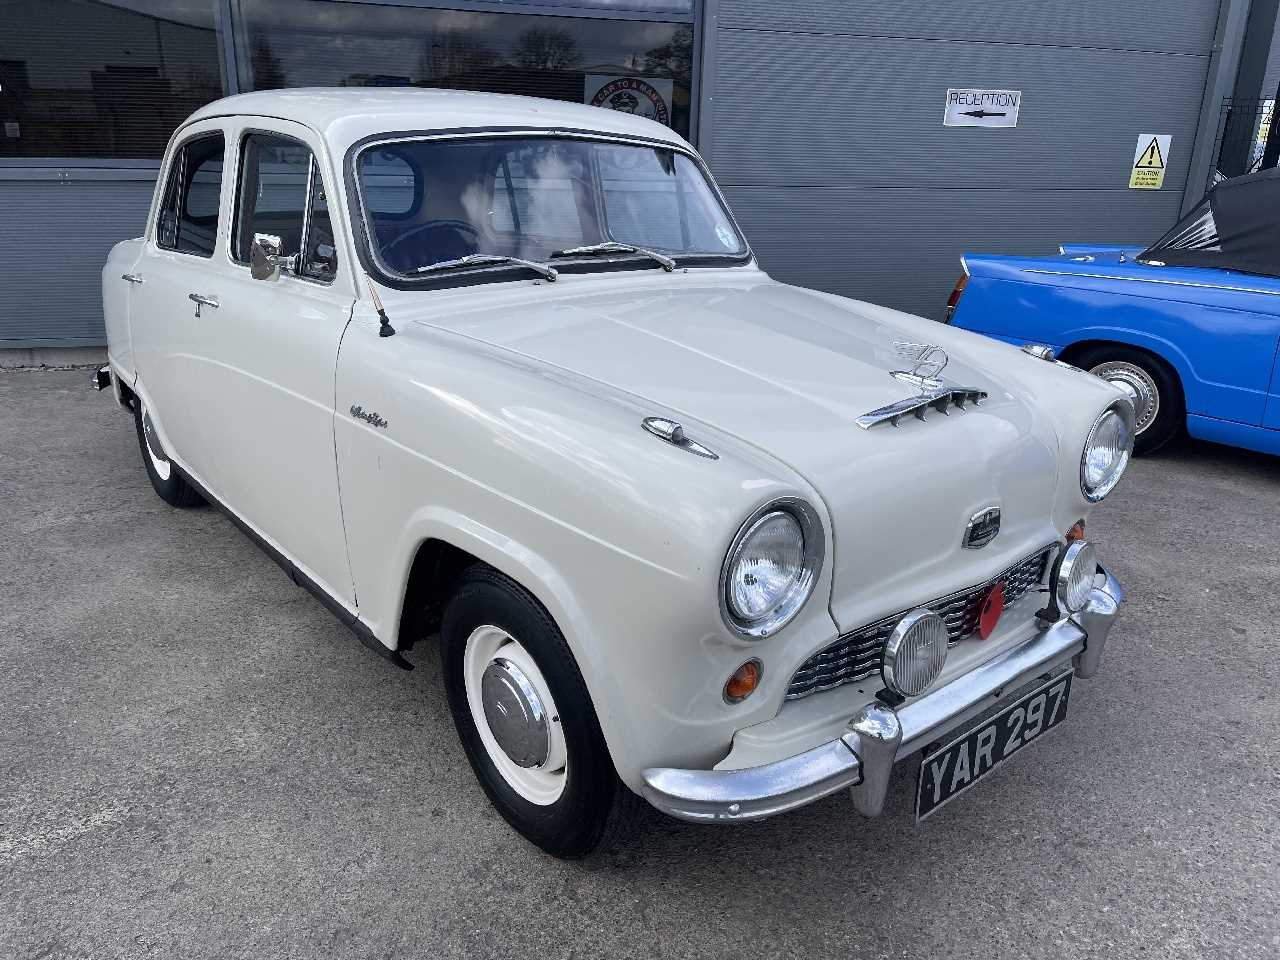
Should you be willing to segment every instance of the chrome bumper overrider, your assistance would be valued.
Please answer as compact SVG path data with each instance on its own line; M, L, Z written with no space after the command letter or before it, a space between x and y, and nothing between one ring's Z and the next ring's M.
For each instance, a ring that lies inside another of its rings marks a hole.
M797 755L759 766L728 770L648 769L643 772L643 796L656 808L674 817L694 822L732 822L759 819L792 810L848 786L855 806L863 815L876 816L883 810L892 765L994 704L999 695L1071 661L1077 677L1090 678L1097 673L1109 631L1117 616L1125 594L1115 578L1100 569L1101 583L1096 584L1086 609L920 698L894 710L873 702L850 719L848 733Z

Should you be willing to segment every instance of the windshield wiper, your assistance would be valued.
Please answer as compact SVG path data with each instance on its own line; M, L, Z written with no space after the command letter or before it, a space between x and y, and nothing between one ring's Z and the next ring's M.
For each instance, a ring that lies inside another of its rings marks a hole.
M533 261L511 256L491 254L472 254L460 258L439 262L416 268L410 272L417 274L451 269L508 264L524 267L537 273L549 281L555 281L558 277L558 271L552 267Z
M638 254L649 258L660 264L666 272L671 272L675 269L676 261L672 258L652 250L614 241L607 241L590 245L569 248L552 253L551 258L562 257L587 256L610 253L629 253Z

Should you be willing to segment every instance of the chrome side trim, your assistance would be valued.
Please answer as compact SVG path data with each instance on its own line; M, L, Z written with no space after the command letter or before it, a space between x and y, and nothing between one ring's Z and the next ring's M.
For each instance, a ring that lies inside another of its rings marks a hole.
M929 409L948 415L950 406L963 410L968 402L978 406L989 397L985 391L973 388L955 387L941 387L926 390L918 396L905 399L869 412L857 418L855 422L860 428L869 429L886 422L896 427L904 416L912 415L922 421L926 420Z
M1025 273L1043 275L1079 277L1091 279L1117 280L1193 288L1218 290L1234 292L1280 296L1280 291L1227 285L1200 283L1188 281L1138 277L1117 277L1113 275L1029 268L1021 272Z
M724 823L758 819L793 810L849 785L856 810L873 817L883 809L894 764L996 704L1001 696L1070 661L1081 679L1094 676L1125 593L1115 578L1100 567L1088 607L1076 618L1067 618L943 686L894 710L873 702L849 720L849 732L802 753L758 766L731 770L647 769L642 772L642 796L658 809L676 818L695 822Z

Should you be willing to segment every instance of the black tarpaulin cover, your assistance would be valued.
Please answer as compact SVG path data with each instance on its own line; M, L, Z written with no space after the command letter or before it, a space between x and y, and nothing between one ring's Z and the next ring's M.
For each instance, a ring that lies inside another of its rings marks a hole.
M1280 277L1280 167L1219 182L1210 190L1203 200L1170 231L1137 258L1171 265L1217 268Z

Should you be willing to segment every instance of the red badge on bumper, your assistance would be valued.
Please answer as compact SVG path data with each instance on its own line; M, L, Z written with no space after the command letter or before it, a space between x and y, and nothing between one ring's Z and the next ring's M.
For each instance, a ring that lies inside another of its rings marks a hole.
M985 640L989 638L996 628L1004 610L1004 582L997 582L988 592L982 603L978 625L978 632L981 639Z

